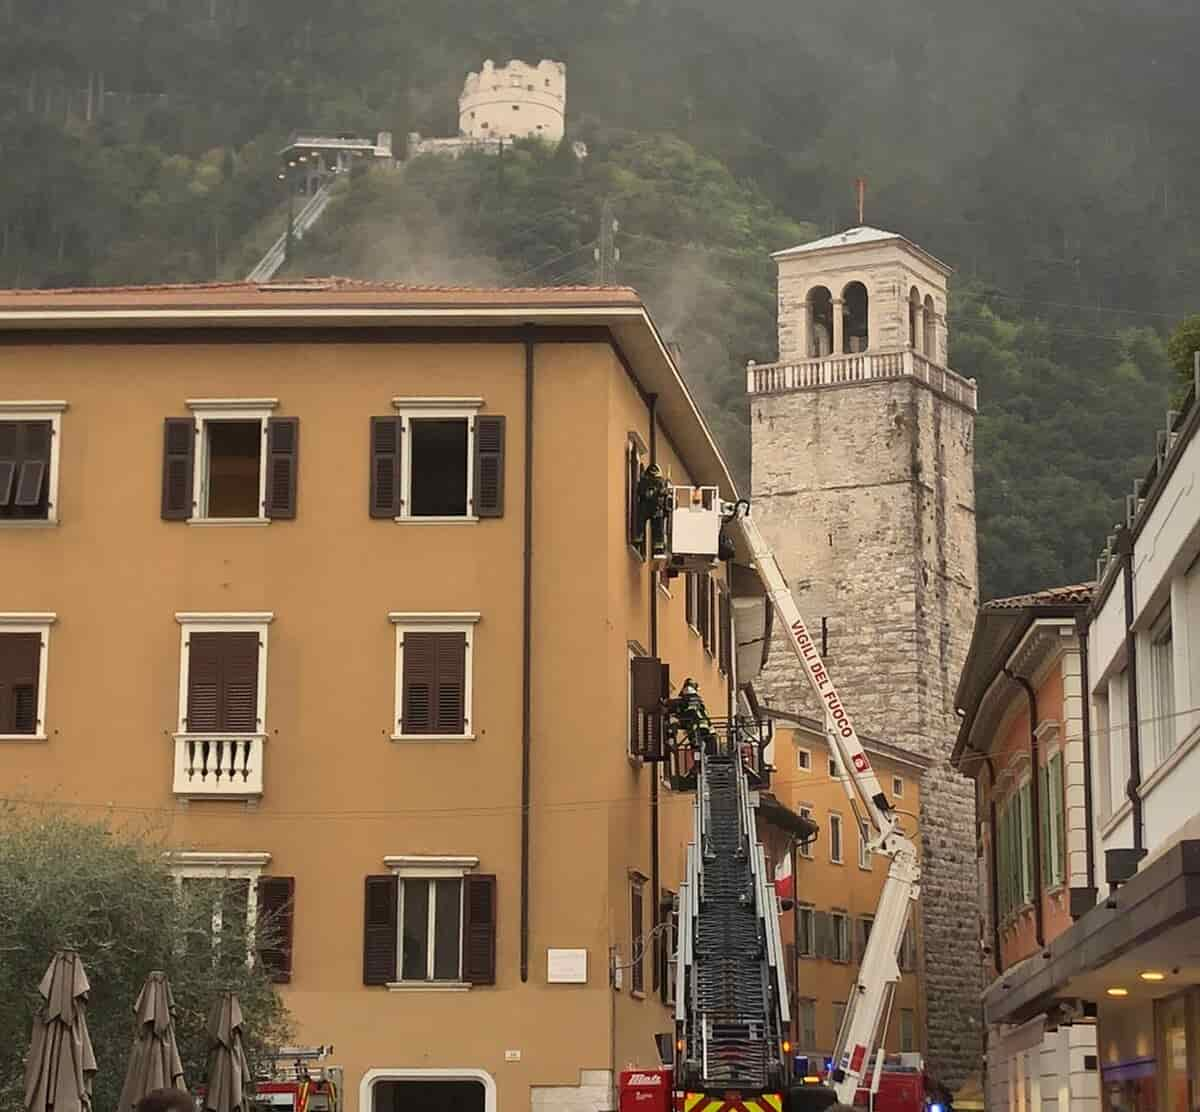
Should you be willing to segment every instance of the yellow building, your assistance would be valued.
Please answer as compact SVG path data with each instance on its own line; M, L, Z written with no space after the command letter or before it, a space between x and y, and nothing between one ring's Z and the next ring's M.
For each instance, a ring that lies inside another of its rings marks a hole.
M0 780L7 796L72 805L73 813L154 815L169 832L181 876L226 877L251 916L270 909L291 923L279 974L302 1043L335 1045L349 1112L433 1107L408 1096L437 1082L457 1110L608 1107L614 1070L657 1064L653 1034L672 1030L665 983L645 941L681 876L693 802L637 756L642 720L633 702L631 660L654 656L669 664L673 686L694 675L715 714L728 704L729 613L723 576L660 583L630 527L630 489L651 460L675 480L734 490L727 469L646 309L631 290L449 291L327 280L290 284L0 293L0 579L0 681L17 694L0 738Z
M783 855L791 854L795 907L780 920L789 958L788 977L792 997L793 1041L797 1053L816 1065L830 1057L887 873L887 860L867 852L838 769L819 722L772 708L768 712L775 722L773 795L781 804L818 824L819 833L807 843L770 833L767 841L778 871ZM885 1044L888 1054L926 1053L926 1024L920 988L919 909L915 906L899 955L902 974L892 1006ZM929 764L928 759L859 735L883 788L902 817L902 827L920 847L920 777Z

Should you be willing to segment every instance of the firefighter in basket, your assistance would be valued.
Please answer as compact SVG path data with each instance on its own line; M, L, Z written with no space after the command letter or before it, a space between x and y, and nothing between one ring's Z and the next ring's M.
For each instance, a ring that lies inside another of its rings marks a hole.
M639 526L642 531L649 522L651 529L651 551L653 557L665 557L667 553L667 525L673 496L671 486L657 464L651 464L642 475L638 485L637 498L637 509Z

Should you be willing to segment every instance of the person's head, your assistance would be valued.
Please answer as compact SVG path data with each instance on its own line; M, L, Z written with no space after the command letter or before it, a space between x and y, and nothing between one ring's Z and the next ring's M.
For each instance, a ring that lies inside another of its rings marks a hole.
M173 1088L163 1088L152 1091L141 1099L136 1105L135 1112L194 1112L195 1107L192 1097L184 1090Z

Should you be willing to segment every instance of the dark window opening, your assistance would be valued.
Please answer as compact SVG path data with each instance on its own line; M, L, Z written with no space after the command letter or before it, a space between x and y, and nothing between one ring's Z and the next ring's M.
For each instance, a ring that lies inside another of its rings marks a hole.
M936 350L936 315L933 300L930 295L926 295L924 302L924 334L922 351L928 359L936 359L938 354Z
M0 421L0 519L47 519L49 515L49 480L52 427L50 421Z
M208 471L207 480L207 516L211 518L253 518L260 516L260 473L262 446L262 423L257 420L218 420L206 422Z
M37 633L0 633L0 734L32 735L38 733L37 700L41 658L41 635Z
M644 950L643 927L643 881L635 878L631 883L631 991L635 993L644 993Z
M376 1082L372 1089L371 1108L363 1112L485 1112L485 1090L482 1082L471 1080L403 1079Z
M403 879L402 886L402 942L401 979L408 981L459 981L461 973L462 882L459 878Z
M919 324L920 319L921 303L919 292L915 286L910 288L909 303L909 346L915 350L920 350L920 344L924 334Z
M467 420L462 418L444 419L414 419L410 421L410 516L465 516L467 512L468 437Z
M866 287L860 282L850 282L843 291L843 353L860 353L867 351L869 340L868 307L868 295Z
M808 349L810 357L817 358L829 355L832 350L833 328L833 307L831 293L825 286L813 288L808 295L809 337Z

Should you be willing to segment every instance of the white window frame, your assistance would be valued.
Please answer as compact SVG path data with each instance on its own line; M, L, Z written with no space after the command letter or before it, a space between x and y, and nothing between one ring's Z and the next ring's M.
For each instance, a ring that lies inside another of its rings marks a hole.
M812 755L811 750L801 747L796 747L796 760L797 770L801 772L811 772L812 766Z
M474 493L474 469L476 421L485 401L479 397L460 398L448 397L394 397L391 402L402 424L401 443L401 494L400 513L394 520L408 524L473 524L480 520L475 510ZM415 419L461 419L466 421L467 429L466 456L466 513L462 515L425 515L413 516L410 512L412 483L412 446L411 423Z
M839 964L848 964L851 959L851 952L850 917L847 910L835 909L830 911L830 927L833 952L830 959ZM837 928L840 921L842 930Z
M816 958L816 941L815 920L816 910L811 903L799 902L796 905L796 953L798 958L805 959ZM804 911L808 913L805 943L806 948L802 951L800 942L801 925L804 921L803 915Z
M858 828L858 865L861 870L870 872L873 868L873 853L869 848L869 831L865 821L860 820L857 824Z
M192 414L196 429L193 469L192 515L188 518L188 524L205 525L265 525L271 523L265 512L268 463L267 454L267 434L268 420L280 403L274 398L233 399L187 399L185 404ZM208 444L208 425L221 421L258 421L260 426L258 514L250 517L222 518L209 517L207 509L209 453Z
M274 618L273 612L228 612L224 613L178 612L175 617L180 626L179 704L176 740L208 737L267 738L266 706L267 702L268 628ZM257 730L250 733L222 733L218 735L188 731L186 720L190 658L189 639L192 633L230 633L235 632L255 632L258 636L258 680L256 696Z
M0 612L0 634L38 634L41 639L39 662L36 720L35 729L32 734L0 734L0 741L39 742L48 740L48 732L46 723L48 651L50 634L50 628L57 620L56 614L48 612Z
M248 880L247 913L248 964L253 963L254 953L253 939L258 916L257 897L258 881L273 857L269 852L222 852L176 851L167 854L168 869L181 892L184 879ZM212 915L213 942L218 943L222 925L222 903L218 899L214 904Z
M830 863L844 864L844 820L839 812L831 812L829 816L829 823L830 843L829 847ZM835 857L835 839L834 835L835 823L837 830L836 846L837 854Z
M46 518L12 519L0 519L0 528L20 528L52 526L58 524L58 487L61 451L61 418L68 405L65 400L19 401L0 401L0 421L49 422L51 426L50 451L48 471L47 514Z
M395 629L395 671L393 724L390 737L393 742L463 742L476 740L473 713L474 629L481 617L480 612L389 612L388 616ZM464 732L460 734L406 734L402 733L403 691L403 641L405 631L436 633L463 633L465 638L464 683Z
M1156 768L1168 760L1174 751L1178 740L1176 709L1174 642L1171 608L1169 601L1152 625L1146 637L1149 661L1149 704L1152 721L1151 733L1154 739L1153 766L1147 765L1147 772L1150 767Z
M813 845L815 838L804 841L798 842L797 846L800 857L807 860L812 860L814 856L813 851ZM810 804L800 804L798 807L798 814L802 817L812 820L814 813L814 807Z
M463 879L479 867L479 858L475 856L451 855L388 855L383 858L384 866L397 877L396 971L398 979L403 971L403 921L404 880ZM386 984L389 991L468 991L471 985L461 979L462 932L465 928L465 884L460 890L460 954L459 981L399 980ZM433 959L434 900L430 900L428 928L427 973Z

